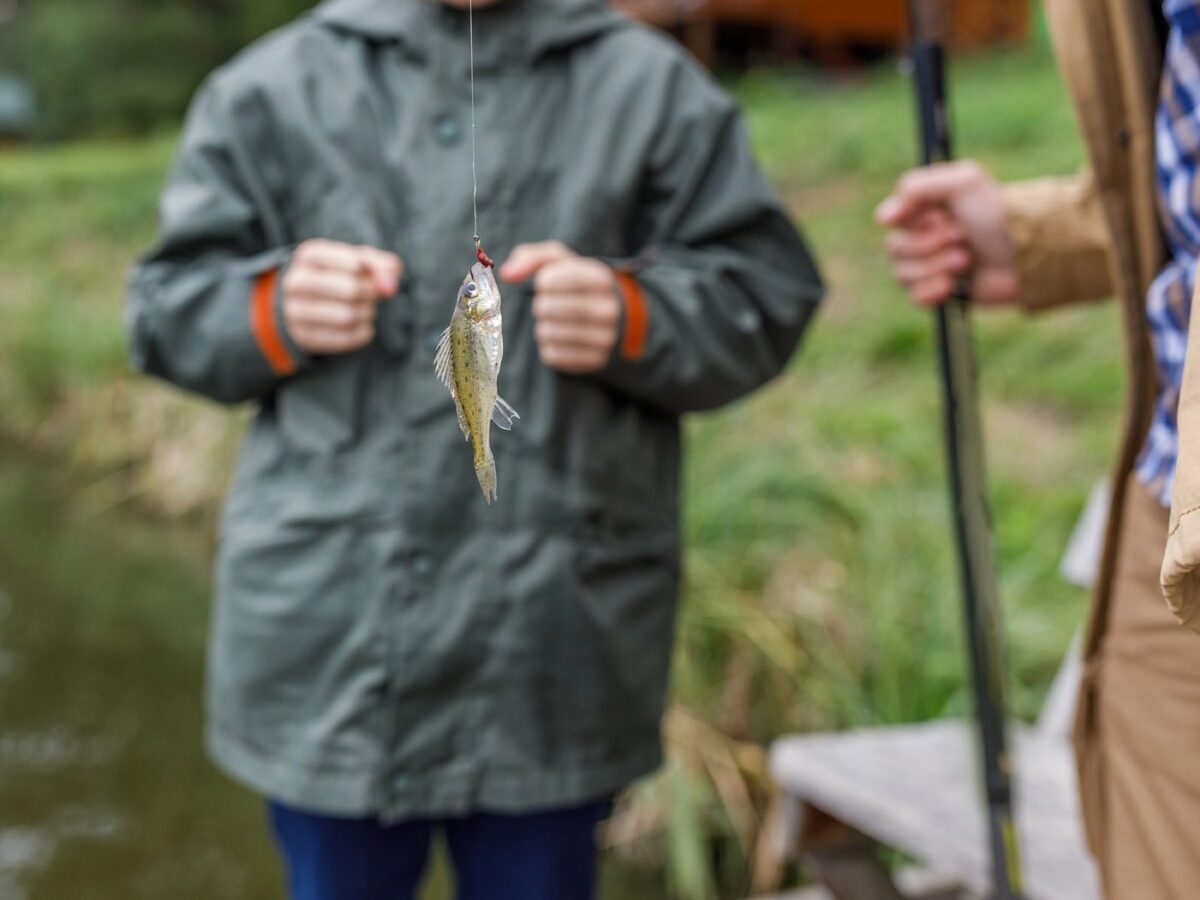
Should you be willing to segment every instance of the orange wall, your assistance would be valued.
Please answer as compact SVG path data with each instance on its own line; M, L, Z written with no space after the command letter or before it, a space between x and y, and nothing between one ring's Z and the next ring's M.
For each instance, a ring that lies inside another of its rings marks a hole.
M906 36L906 5L904 0L614 0L615 5L642 19L661 25L674 25L689 22L720 23L756 23L784 28L807 40L820 44L873 43L898 46ZM1029 0L945 0L951 43L973 46L1022 38L1027 32L1029 17Z
M843 2L826 2L822 0L786 0L778 3L782 20L799 31L806 37L819 42L859 41L864 42L895 43L903 40L906 30L906 14L904 0L847 0Z

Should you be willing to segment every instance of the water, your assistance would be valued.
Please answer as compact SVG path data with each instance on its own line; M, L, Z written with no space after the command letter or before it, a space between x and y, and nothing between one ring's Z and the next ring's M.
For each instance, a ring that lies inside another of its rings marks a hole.
M52 471L0 451L0 900L253 900L283 896L282 879L257 798L225 779L207 761L201 745L203 652L208 612L208 545L197 527L153 525L124 510L86 513ZM607 865L602 890L610 900L663 897L660 885ZM444 865L436 858L422 900L440 900L451 895Z
M171 529L155 528L120 510L89 518L79 512L67 489L31 463L0 456L0 899L15 900L74 898L257 898L281 895L280 877L255 799L221 777L205 760L201 745L201 677L207 611L206 546Z

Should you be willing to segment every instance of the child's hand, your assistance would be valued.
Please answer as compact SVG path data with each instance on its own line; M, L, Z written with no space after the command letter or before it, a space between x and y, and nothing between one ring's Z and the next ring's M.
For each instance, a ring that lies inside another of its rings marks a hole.
M396 254L365 246L357 246L320 239L302 242L295 250L292 261L283 279L282 307L284 323L291 340L304 351L320 354L333 354L351 351L369 344L374 337L376 305L379 300L395 295L404 265Z
M612 268L599 260L581 257L559 241L518 245L500 268L500 277L507 282L522 282L533 276L535 293L532 309L536 322L535 333L541 359L549 367L568 374L584 374L597 371L606 365L618 340L621 305Z

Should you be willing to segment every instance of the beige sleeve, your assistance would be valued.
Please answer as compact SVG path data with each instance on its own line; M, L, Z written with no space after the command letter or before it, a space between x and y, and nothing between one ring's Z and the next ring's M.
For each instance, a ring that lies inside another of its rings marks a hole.
M1192 315L1189 324L1188 343L1178 413L1179 444L1178 461L1173 491L1168 539L1161 572L1161 584L1169 606L1184 625L1200 632L1200 322L1200 316ZM1193 295L1193 310L1197 309L1197 293Z
M1011 183L1004 186L1005 210L1009 232L1015 246L1022 287L1020 304L1031 311L1069 303L1103 299L1113 294L1109 263L1110 241L1103 213L1090 170L1074 176L1041 178Z

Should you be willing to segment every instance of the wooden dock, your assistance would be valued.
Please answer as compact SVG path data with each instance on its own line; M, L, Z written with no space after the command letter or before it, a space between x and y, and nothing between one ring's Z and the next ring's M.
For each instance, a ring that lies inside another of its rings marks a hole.
M983 801L976 772L973 724L954 721L939 721L915 725L860 730L844 733L794 736L777 741L771 752L771 771L789 801L780 838L787 853L801 860L837 900L897 900L904 897L987 895L990 869ZM1100 900L1095 868L1084 847L1071 746L1063 735L1015 725L1011 734L1015 742L1014 794L1027 900ZM936 885L910 893L894 882L875 854L880 845L896 848L914 858L925 871L936 874Z

